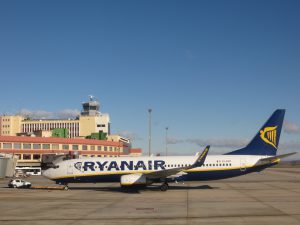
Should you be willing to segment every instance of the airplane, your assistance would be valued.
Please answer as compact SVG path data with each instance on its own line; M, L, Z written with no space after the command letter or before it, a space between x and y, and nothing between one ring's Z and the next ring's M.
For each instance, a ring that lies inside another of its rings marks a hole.
M65 189L68 189L68 183L85 183L108 182L120 182L121 187L130 187L139 185L146 186L155 183L161 183L160 190L165 192L169 187L168 183L174 181L197 181L222 179L234 177L254 172L259 172L267 168L278 164L282 158L295 154L297 152L280 155L276 155L285 113L285 109L277 109L271 116L246 147L221 155L208 155L210 146L206 147L201 154L198 153L194 156L152 156L130 157L106 158L107 157L84 158L54 161L49 169L43 170L43 176L56 182L56 183L65 185Z

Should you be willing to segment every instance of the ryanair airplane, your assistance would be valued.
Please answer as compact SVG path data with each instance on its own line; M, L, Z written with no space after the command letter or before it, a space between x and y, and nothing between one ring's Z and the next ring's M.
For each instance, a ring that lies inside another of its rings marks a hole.
M67 184L72 183L119 182L124 187L139 185L146 186L155 183L161 183L160 189L165 192L168 188L168 183L172 181L197 181L223 179L247 174L253 172L258 172L275 165L279 163L282 158L295 154L291 153L282 155L276 155L285 112L283 109L277 109L271 116L247 146L241 149L233 151L223 155L211 155L207 156L209 149L209 145L204 149L202 153L195 156L166 156L132 157L106 158L105 157L72 159L57 162L53 162L51 167L43 171L44 176L60 184L64 184L66 189L68 188Z

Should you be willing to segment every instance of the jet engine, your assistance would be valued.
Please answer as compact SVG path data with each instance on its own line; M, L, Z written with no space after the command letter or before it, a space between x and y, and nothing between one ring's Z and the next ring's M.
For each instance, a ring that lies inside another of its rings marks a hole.
M142 185L146 185L150 182L147 182L146 176L142 174L130 174L126 175L122 175L121 178L121 182L120 180L121 186L129 186Z

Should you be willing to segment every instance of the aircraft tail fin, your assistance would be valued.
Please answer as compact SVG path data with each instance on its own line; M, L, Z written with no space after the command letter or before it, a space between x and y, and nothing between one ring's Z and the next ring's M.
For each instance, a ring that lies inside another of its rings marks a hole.
M226 154L227 155L276 155L280 137L285 111L284 109L277 109L271 116L258 132L255 136L246 147Z

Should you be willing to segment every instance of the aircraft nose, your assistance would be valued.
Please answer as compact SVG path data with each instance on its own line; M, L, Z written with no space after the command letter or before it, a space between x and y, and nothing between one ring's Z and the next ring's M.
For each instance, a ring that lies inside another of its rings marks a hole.
M47 170L42 171L42 175L47 178L50 179L52 178L51 174L51 170L50 172L51 169L47 169Z

